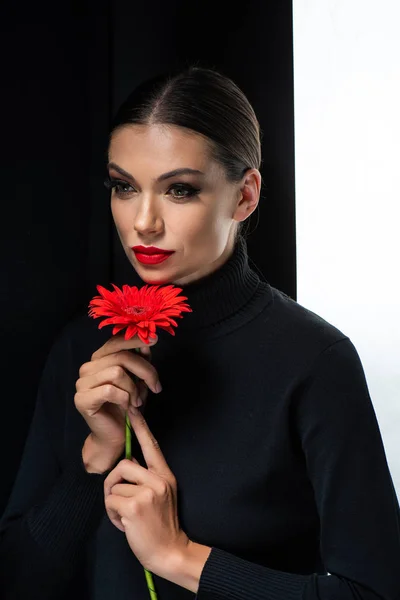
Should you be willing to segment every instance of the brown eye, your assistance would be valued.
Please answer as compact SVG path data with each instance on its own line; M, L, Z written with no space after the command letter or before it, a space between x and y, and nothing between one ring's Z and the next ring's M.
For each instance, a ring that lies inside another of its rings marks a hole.
M132 186L131 186L125 182L121 182L116 184L115 187L116 192L121 195L129 193L134 190L133 189Z
M123 196L129 194L134 191L135 191L133 187L125 181L121 180L115 179L108 177L104 182L105 187L109 190L115 188L117 196Z
M188 184L174 184L169 188L168 193L173 191L172 196L178 199L184 199L189 198L197 194L200 190Z

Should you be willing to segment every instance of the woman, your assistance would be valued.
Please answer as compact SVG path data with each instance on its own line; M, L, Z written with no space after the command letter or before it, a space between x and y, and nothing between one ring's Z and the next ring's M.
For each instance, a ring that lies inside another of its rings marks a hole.
M258 205L260 189L260 134L257 119L247 99L233 82L215 71L192 67L180 73L147 81L132 93L117 113L110 136L106 185L111 191L111 208L119 239L140 283L180 285L193 311L180 321L174 338L161 330L149 349L136 336L128 341L99 327L87 314L69 324L51 349L42 377L34 418L15 485L0 530L2 598L75 598L144 600L150 597L143 568L152 572L159 600L202 599L268 600L400 600L400 531L398 503L360 359L348 336L258 277L249 266L241 227ZM124 413L128 408L135 435L131 461L124 459ZM153 245L164 256L151 265L145 255ZM129 373L143 380L137 386Z

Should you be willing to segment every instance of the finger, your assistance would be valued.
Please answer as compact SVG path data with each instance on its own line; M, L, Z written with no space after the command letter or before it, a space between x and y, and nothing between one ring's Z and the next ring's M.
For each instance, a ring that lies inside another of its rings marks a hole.
M76 388L79 392L94 388L104 384L109 383L134 395L136 392L136 385L132 379L121 365L115 364L107 367L89 375L79 378L76 382Z
M107 384L95 388L76 393L74 397L75 405L79 412L83 412L92 418L106 402L117 405L121 408L121 412L125 414L129 407L130 396L128 392L112 385L113 384Z
M108 475L104 481L104 494L106 498L111 492L111 490L116 484L129 482L130 484L145 485L154 489L157 487L157 479L156 475L140 465L136 460L132 461L128 459L123 459L118 464Z
M120 332L109 339L106 343L93 353L91 359L93 360L104 357L109 354L123 350L134 348L141 348L147 345L136 335L128 340L124 340L124 333ZM149 345L154 345L158 341L158 337L154 334L155 338L149 340Z
M114 494L123 497L130 497L134 496L137 491L138 486L135 484L130 483L126 484L121 483L119 484L115 484L110 491L111 494Z
M147 360L151 361L152 354L151 352L151 348L148 346L142 346L140 349L140 354L141 354L146 357Z
M97 388L103 385L110 384L119 389L126 391L129 395L129 403L133 406L138 406L144 403L144 402L147 397L148 391L144 394L144 389L148 390L147 386L144 382L139 388L140 379L135 383L132 378L121 365L115 364L99 371L96 373L79 378L75 383L77 392L83 392L88 390ZM139 405L138 403L139 395L142 401Z
M105 505L108 516L113 524L121 531L125 532L125 526L121 523L121 518L128 518L128 508L127 504L128 500L120 496L114 495L110 495L105 498Z
M81 378L83 378L103 370L112 365L119 365L124 367L128 371L138 378L143 380L150 388L155 393L157 393L156 388L157 383L159 380L158 374L154 366L145 358L136 353L134 354L130 352L119 352L102 358L97 360L85 363L80 367L79 374Z
M129 413L130 421L135 434L140 445L146 463L149 469L168 480L172 480L174 476L170 469L160 448L158 442L150 430L146 421L142 413L137 409L129 407Z
M139 406L145 407L147 403L149 387L148 389L147 385L142 381L137 381L136 384L138 393L138 397L142 400L142 404ZM133 406L136 407L138 403L133 403Z

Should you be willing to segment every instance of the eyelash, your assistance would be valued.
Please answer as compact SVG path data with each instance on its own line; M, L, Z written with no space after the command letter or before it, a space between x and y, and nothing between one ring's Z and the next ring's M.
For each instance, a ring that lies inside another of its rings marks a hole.
M107 177L104 182L105 187L110 191L114 188L116 189L116 192L119 197L123 197L133 192L130 191L125 191L121 190L121 186L128 186L134 189L130 184L125 181L108 177ZM183 196L174 196L174 199L179 200L184 200L192 197L199 193L200 189L185 183L176 183L171 185L167 192L176 187L179 190L188 192Z

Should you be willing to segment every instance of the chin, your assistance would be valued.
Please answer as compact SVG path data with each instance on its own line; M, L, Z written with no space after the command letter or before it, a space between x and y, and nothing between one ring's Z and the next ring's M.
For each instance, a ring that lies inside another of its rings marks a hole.
M140 276L143 281L148 285L161 285L169 283L171 283L168 278L160 279L156 279L158 278L152 279L147 276Z
M152 278L150 274L146 273L146 274L140 272L140 267L138 268L134 267L137 273L144 282L148 285L174 285L178 287L181 285L175 281L178 279L180 279L183 277L178 275L178 278L176 275L171 277L166 276L163 278L159 275L154 274L154 278Z

